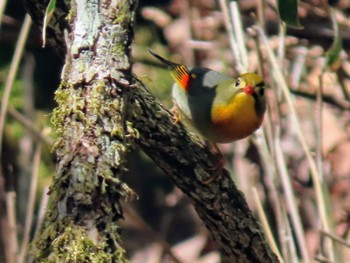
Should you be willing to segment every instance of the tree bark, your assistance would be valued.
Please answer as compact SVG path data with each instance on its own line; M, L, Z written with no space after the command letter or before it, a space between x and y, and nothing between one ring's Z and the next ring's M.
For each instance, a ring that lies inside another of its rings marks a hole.
M52 262L126 262L123 249L120 244L118 220L122 218L121 198L131 198L133 193L119 178L124 168L125 155L137 133L126 119L126 110L129 105L129 96L127 90L132 82L131 67L129 59L132 38L135 1L129 0L110 2L94 0L73 0L68 19L70 32L67 36L67 49L66 61L62 75L62 82L55 95L58 106L53 112L52 121L59 138L54 145L58 160L57 171L50 189L50 203L42 229L35 243L34 255L36 260Z
M122 218L121 198L130 197L134 194L119 178L122 171L125 152L136 142L153 159L155 163L169 175L183 192L190 197L199 215L218 244L222 255L222 262L278 262L277 257L272 253L265 240L259 225L249 209L242 193L238 191L225 169L217 169L218 160L197 138L187 133L181 123L174 125L171 116L136 78L132 77L129 57L133 26L135 1L131 0L102 1L78 0L71 2L68 24L69 28L66 59L61 86L56 93L57 107L54 112L52 120L60 139L56 142L55 147L58 157L57 171L51 190L51 202L44 226L36 242L35 253L38 260L61 262L72 260L73 255L78 256L78 262L100 260L96 262L125 262L119 240L117 220ZM28 0L35 22L37 14L45 4L37 5L35 0Z

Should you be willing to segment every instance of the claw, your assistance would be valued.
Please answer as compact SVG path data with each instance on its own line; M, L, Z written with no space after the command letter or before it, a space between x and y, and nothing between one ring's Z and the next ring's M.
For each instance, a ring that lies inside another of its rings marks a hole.
M208 143L208 147L210 148L211 153L212 153L218 158L218 162L212 167L208 169L212 170L214 173L214 174L208 178L203 181L203 184L207 185L208 184L212 183L212 182L217 180L221 175L225 164L225 160L223 155L217 145L217 144L212 143Z
M177 124L180 120L180 116L178 110L178 108L175 102L174 101L174 105L170 110L171 114L172 112L173 118L172 116L173 120L172 123L175 124Z

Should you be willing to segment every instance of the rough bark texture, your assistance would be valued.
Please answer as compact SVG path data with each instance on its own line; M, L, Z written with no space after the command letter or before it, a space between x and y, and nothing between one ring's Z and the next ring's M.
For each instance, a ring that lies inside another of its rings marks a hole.
M265 240L260 226L252 214L242 194L236 187L229 175L227 170L223 169L218 170L216 165L219 161L204 145L185 131L181 124L173 125L170 115L140 83L133 96L137 106L137 112L133 116L134 127L139 131L140 135L138 142L143 150L151 157L154 162L172 178L175 183L184 193L190 197L196 210L215 240L217 240L222 257L222 262L278 262L277 257L272 253ZM211 178L216 178L208 184Z
M248 207L246 202L230 178L226 170L215 170L218 161L196 137L190 137L181 124L173 125L171 115L159 103L131 74L129 60L130 43L132 34L133 8L135 4L133 0L97 1L77 0L73 2L69 16L70 33L68 39L67 56L62 83L56 94L58 106L53 115L53 121L60 138L55 146L59 159L57 172L51 191L51 204L41 234L36 243L37 258L41 260L60 262L71 261L74 254L80 257L76 262L110 262L123 262L123 251L119 244L118 227L115 222L122 217L122 210L118 201L123 197L128 197L133 194L118 178L123 169L124 154L133 140L158 164L191 199L200 216L213 236L218 242L223 262L277 262L277 258L271 251L264 239L261 229ZM35 5L36 0L29 0L32 14L39 13L40 5ZM213 176L217 179L208 184L203 183Z
M66 61L63 71L61 84L55 95L58 106L54 111L52 120L59 137L54 146L58 158L57 171L50 189L50 203L42 230L35 243L35 257L38 261L59 262L125 262L124 251L121 247L117 222L122 216L121 199L130 197L133 193L119 178L130 142L136 137L136 132L126 120L125 115L128 104L128 92L124 91L129 87L132 80L129 56L133 31L132 27L134 14L135 1L130 0L118 1L79 0L71 2L71 10L68 19L71 33L67 36L67 50Z

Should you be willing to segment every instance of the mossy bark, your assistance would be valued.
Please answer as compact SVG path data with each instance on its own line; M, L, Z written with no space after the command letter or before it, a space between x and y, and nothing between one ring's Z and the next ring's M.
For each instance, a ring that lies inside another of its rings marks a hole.
M217 167L218 159L195 137L191 137L180 123L173 125L171 116L137 79L132 77L129 59L131 38L133 34L134 0L97 1L77 0L71 2L69 21L66 63L63 73L62 83L56 94L58 106L53 115L53 122L60 137L55 146L58 157L57 173L51 188L51 201L44 225L35 245L36 258L43 261L62 262L121 262L125 261L119 239L117 221L122 217L121 198L130 197L133 192L118 178L122 171L125 153L134 141L158 164L191 199L199 215L219 245L223 262L278 262L276 256L272 253L263 236L261 228L251 213L243 196L237 189L226 171ZM36 0L27 0L36 11L31 11L34 20L42 5L35 5ZM50 23L64 25L59 19ZM60 30L61 26L56 26L54 30ZM66 8L60 8L60 12Z
M133 193L119 178L124 168L125 155L131 143L138 135L126 118L126 110L129 105L129 90L132 79L129 57L131 41L133 34L133 21L135 2L131 0L119 1L90 1L78 0L72 1L68 23L71 29L67 39L67 50L66 61L62 75L62 82L55 95L58 105L52 116L52 122L59 137L54 146L58 160L57 171L50 189L50 201L42 229L34 245L34 256L36 260L46 262L126 262L123 249L120 244L118 220L122 218L121 198L131 198Z

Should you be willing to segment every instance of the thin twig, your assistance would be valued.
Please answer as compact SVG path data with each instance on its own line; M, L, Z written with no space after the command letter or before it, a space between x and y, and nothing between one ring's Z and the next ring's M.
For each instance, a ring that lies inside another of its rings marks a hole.
M273 149L276 162L276 166L279 173L282 185L285 195L292 221L295 231L298 242L297 242L304 262L310 262L310 258L307 249L304 232L301 222L296 203L288 173L286 166L286 164L281 147L280 139L280 130L278 125L274 135L274 142L272 142L271 148ZM267 42L265 35L262 36L263 33L258 31L262 44L267 45L265 42ZM277 90L274 89L275 98L277 101ZM253 35L254 37L254 32L251 32ZM280 108L276 106L277 109Z
M4 11L6 6L7 1L5 0L1 0L0 3L0 28L1 30L2 20L4 15Z
M253 193L253 197L255 201L257 208L258 214L264 230L268 241L273 251L277 256L280 262L283 263L284 263L284 261L281 255L274 238L265 213L261 203L259 197L256 187L253 187L252 191Z
M34 236L33 240L36 240L42 224L46 210L49 198L48 191L49 193L49 189L46 185L43 189L43 191L41 199L40 206L37 217L36 223ZM33 261L33 259L30 254L27 263L32 263Z
M281 143L279 137L276 136L274 146L275 146L276 156L277 165L282 184L286 199L286 201L295 231L296 237L298 241L298 246L301 252L302 257L304 262L311 262L307 248L304 231L302 225L295 198L291 184L290 179L288 175L287 167L281 147Z
M316 112L316 160L318 169L319 177L321 181L324 181L323 166L322 137L323 139L323 119L322 115L323 103L323 75L319 75L319 88L317 89ZM335 248L332 243L333 241L329 239L325 241L324 246L326 249L327 253L331 260L334 260L335 256L333 248L334 249ZM332 214L331 209L329 206L327 209L329 213L327 214L331 215ZM323 205L327 206L327 204ZM326 198L325 199L327 202Z
M322 230L321 231L320 230L321 234L326 236L343 245L348 248L350 248L350 243L343 239L331 233L328 233Z
M296 51L292 53L295 54L294 61L292 64L292 67L289 74L290 81L289 83L291 87L299 87L303 71L305 67L305 65L307 54L307 48L303 46L293 49Z
M323 257L321 257L315 256L314 259L315 261L323 263L335 263L335 262Z
M238 45L239 50L238 50L240 61L239 61L241 65L244 72L246 72L248 67L248 58L247 49L245 43L244 35L241 16L240 15L240 11L238 5L236 1L231 1L229 5L230 5L230 15L235 37Z
M42 197L41 199L40 206L38 214L38 218L36 224L34 237L36 237L39 231L41 226L44 219L44 217L46 210L49 198L49 189L46 185L43 189Z
M341 66L341 68L335 72L337 76L343 95L347 102L349 102L350 100L350 95L348 90L344 83L344 79L346 79L348 78L343 75L347 75L346 74Z
M254 144L256 145L258 150L261 157L264 170L266 184L268 188L268 194L267 198L272 201L274 211L278 228L277 229L280 241L280 246L284 256L283 258L288 262L295 262L289 258L292 256L296 257L294 239L286 237L291 232L290 227L290 222L287 218L287 214L286 207L282 204L282 200L281 195L278 190L280 187L279 179L276 174L277 165L275 155L276 157L275 151L273 145L273 139L274 135L272 129L271 115L270 111L268 106L268 111L266 112L264 128L268 132L264 132L266 140L263 140L263 136L255 136L254 140Z
M261 25L264 30L266 30L266 15L265 10L267 5L266 0L258 0L257 7L257 12L259 24Z
M308 146L304 135L301 129L294 105L292 101L288 87L281 71L280 66L277 61L273 52L268 42L267 38L265 34L259 26L255 27L259 34L265 47L268 58L274 71L275 76L287 102L294 125L295 130L299 141L306 156L306 158L310 167L311 176L315 187L316 201L322 224L325 231L330 232L331 226L332 225L328 217L329 212L326 207L325 201L325 197L322 190L322 186L323 182L320 180L316 164L314 159Z
M286 48L285 44L286 30L286 26L284 23L280 23L279 26L278 46L277 51L277 56L279 64L282 67L280 68L285 68L283 67L285 60L285 48ZM284 74L285 74L285 72L281 72Z
M323 94L323 102L335 107L339 109L339 110L343 110L350 111L350 105L349 101L339 99L329 95ZM311 100L316 100L316 94L314 93L307 92L302 90L290 89L290 92L295 95L298 96ZM299 86L303 87L303 83Z
M244 67L241 63L240 58L239 51L236 38L235 37L233 33L233 29L232 25L230 21L230 16L228 8L225 0L219 0L220 7L223 13L223 16L226 29L227 32L229 37L230 47L234 57L234 61L236 62L237 71L240 72L244 72Z
M6 193L6 204L7 214L8 228L9 226L8 233L8 241L7 239L8 244L7 248L6 253L7 258L6 259L7 263L13 263L17 262L16 256L18 251L17 227L16 218L16 210L15 206L16 194L14 191L10 191Z
M12 118L16 120L21 124L30 132L33 137L39 141L41 141L49 146L52 145L53 141L52 139L42 134L38 129L33 123L32 121L27 118L22 114L15 109L14 107L10 106L8 108L8 113Z
M288 262L297 262L297 254L294 239L292 238L290 221L287 218L287 213L286 208L282 203L281 195L278 190L280 187L280 179L277 175L278 166L276 160L276 154L274 144L274 140L275 136L280 136L279 127L281 122L280 111L277 112L278 119L279 121L273 125L271 117L271 105L270 107L271 100L267 100L267 109L264 124L264 128L265 140L260 139L260 137L256 136L254 141L261 156L264 169L266 175L267 185L269 185L269 192L272 196L271 200L273 200L274 208L276 215L276 219L278 227L277 229L280 241L281 250L284 256L283 258ZM259 38L255 31L250 30L248 31L255 40L257 53L258 54L259 68L258 72L264 76L266 76L263 65L264 61L261 50ZM275 99L273 102L277 104L277 93L276 89L273 89ZM275 105L274 108L279 109L278 105ZM276 129L272 129L274 125Z
M323 179L323 166L322 168L323 160L322 148L323 128L322 114L323 98L323 84L322 75L320 75L319 78L319 89L317 89L316 112L316 142L317 140L316 149L316 158L318 169L319 176L322 181Z
M41 156L41 143L38 143L35 150L34 155L33 166L31 182L27 209L26 214L26 218L24 232L24 236L23 238L21 247L18 261L19 263L23 263L25 259L25 257L27 253L27 247L29 242L33 216L37 185L38 180L39 168Z
M8 105L10 95L13 84L18 68L22 55L27 38L31 24L31 19L28 13L25 17L16 46L14 54L12 60L8 76L6 80L5 88L1 103L0 122L0 154L1 156L2 148L3 134L5 121Z

